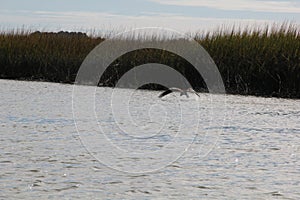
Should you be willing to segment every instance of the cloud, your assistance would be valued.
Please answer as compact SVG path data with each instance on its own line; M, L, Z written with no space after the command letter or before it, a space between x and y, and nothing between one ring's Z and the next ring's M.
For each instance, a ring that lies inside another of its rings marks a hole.
M296 0L292 1L283 0L279 1L273 0L148 0L150 1L166 5L189 6L193 6L206 7L218 9L222 10L241 11L248 11L269 12L293 13L300 13L300 3L295 1Z
M19 27L24 25L33 29L40 29L52 31L59 30L73 30L84 31L92 29L99 31L124 31L132 28L149 27L160 27L169 28L184 32L191 31L191 32L198 31L210 31L215 30L221 26L224 27L231 27L234 25L242 27L249 26L261 26L274 23L274 21L251 19L241 19L219 18L190 17L172 14L150 13L142 13L138 15L124 15L105 12L100 13L94 12L60 12L38 11L20 11L12 13L7 11L8 12L0 12L0 26L3 27L8 26L14 28Z

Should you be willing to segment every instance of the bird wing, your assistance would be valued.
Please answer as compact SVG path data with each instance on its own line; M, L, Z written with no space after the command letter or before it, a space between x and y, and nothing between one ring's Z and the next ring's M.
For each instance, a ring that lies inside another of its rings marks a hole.
M193 93L200 97L200 95L195 91L191 88L190 88L186 91L192 93Z
M161 98L173 92L171 89L169 89L165 91L159 95L159 98Z
M179 88L172 87L172 88L167 89L170 90L173 92L183 92L183 90Z

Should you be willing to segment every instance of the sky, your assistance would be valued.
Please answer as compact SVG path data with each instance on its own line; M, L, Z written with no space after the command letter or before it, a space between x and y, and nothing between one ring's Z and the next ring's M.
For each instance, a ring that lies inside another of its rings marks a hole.
M0 0L0 29L15 29L24 27L33 30L57 31L61 30L70 31L85 31L89 30L106 31L112 31L136 28L149 27L163 27L185 32L194 32L215 30L220 27L230 28L231 27L262 26L282 23L287 21L300 25L300 0Z

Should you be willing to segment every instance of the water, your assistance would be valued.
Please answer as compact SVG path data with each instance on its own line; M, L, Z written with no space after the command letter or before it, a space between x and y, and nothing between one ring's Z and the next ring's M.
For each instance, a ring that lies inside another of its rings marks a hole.
M97 121L106 134L108 141L99 140L100 135L93 134L93 127L89 127L88 120L83 113L76 119L77 127L81 133L77 133L72 110L72 94L73 86L59 84L0 80L1 87L0 120L0 199L13 199L17 198L28 199L40 198L47 199L188 199L300 199L300 101L271 98L264 98L233 96L228 95L226 99L227 105L223 102L225 96L202 94L200 99L180 97L172 95L162 100L158 99L158 92L140 91L134 92L127 106L117 105L114 113L110 113L108 106L111 99L106 95L111 92L111 88L97 88L95 95L96 103L94 108ZM119 89L115 98L116 102L122 102L122 94L129 94L131 90ZM122 154L113 155L113 148L107 148L107 142L112 142ZM196 119L200 120L196 138L192 137ZM81 87L82 94L95 89L90 87ZM201 112L195 119L194 113L197 109ZM178 112L180 103L183 107L183 111ZM125 113L129 107L130 119ZM191 129L181 127L182 123ZM114 124L114 120L118 120L118 125ZM134 150L139 154L131 154ZM170 116L164 117L166 113Z

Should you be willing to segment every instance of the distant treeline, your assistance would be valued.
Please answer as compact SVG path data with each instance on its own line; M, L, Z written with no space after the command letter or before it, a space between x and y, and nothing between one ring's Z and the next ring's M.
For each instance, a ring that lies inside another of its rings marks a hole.
M212 57L218 67L223 79L227 93L235 94L284 97L289 98L300 98L300 32L299 27L283 25L280 27L274 27L256 30L251 29L240 31L234 30L230 31L219 31L214 33L198 34L193 38L202 45ZM87 36L87 34L78 32L60 32L56 33L42 32L28 32L23 30L19 31L4 32L0 33L0 78L7 79L30 80L36 80L66 83L74 83L77 72L84 59L92 49L105 40L104 37ZM154 49L144 49L128 53L115 60L106 71L101 78L101 85L108 86L114 86L118 79L127 71L138 65L149 63L161 63L172 67L182 73L190 82L195 89L201 91L205 91L205 83L189 62L170 52ZM161 88L152 84L149 89L159 89ZM139 36L139 40L143 40Z

